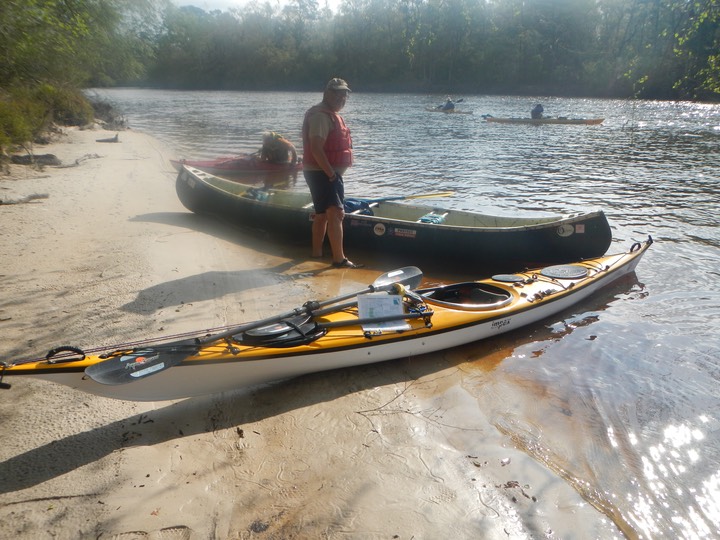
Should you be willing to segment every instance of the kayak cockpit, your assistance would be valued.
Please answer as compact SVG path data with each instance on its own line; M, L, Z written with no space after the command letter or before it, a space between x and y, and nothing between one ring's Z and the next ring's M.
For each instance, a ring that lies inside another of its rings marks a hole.
M513 293L503 288L484 283L474 282L465 282L429 289L417 291L421 297L434 303L457 309L478 310L488 310L497 309L511 303L513 299Z

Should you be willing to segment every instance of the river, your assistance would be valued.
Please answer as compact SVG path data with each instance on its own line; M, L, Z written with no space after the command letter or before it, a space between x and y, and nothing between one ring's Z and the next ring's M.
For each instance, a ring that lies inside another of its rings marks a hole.
M480 344L461 348L464 359L473 361L463 383L498 430L498 435L566 482L615 524L619 538L711 538L720 530L720 344L716 326L720 318L720 105L668 102L463 95L458 107L474 114L449 115L429 113L424 108L442 103L444 95L353 93L343 113L353 133L356 164L345 177L350 194L379 196L453 189L457 195L443 200L443 206L507 214L604 209L612 226L614 241L609 251L620 251L652 234L655 243L640 264L633 279L618 284L561 317L486 345ZM168 144L182 158L204 158L258 150L263 131L280 131L299 146L303 111L319 100L320 93L240 92L178 92L134 89L93 90L123 113L131 128L147 132ZM483 116L526 116L537 101L543 104L546 116L605 117L600 126L544 125L502 125L483 122ZM304 189L301 175L293 188Z

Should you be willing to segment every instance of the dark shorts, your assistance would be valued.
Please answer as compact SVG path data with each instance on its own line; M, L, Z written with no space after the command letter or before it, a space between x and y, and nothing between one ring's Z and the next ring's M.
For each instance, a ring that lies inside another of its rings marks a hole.
M307 184L310 190L314 207L316 213L321 214L325 213L328 207L334 206L342 208L344 203L344 183L340 177L331 183L326 174L322 171L303 170L303 173Z

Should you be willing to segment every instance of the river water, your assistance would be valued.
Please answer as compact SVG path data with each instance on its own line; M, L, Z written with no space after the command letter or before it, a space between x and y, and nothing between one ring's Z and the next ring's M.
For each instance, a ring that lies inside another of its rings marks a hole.
M475 360L463 383L504 438L565 481L616 525L618 538L716 538L720 525L720 341L716 334L720 313L720 105L668 102L465 95L458 108L475 114L449 115L430 113L423 108L443 102L443 95L353 93L343 113L354 135L356 164L345 177L349 194L379 196L454 190L456 195L443 200L442 206L506 214L604 209L612 227L614 239L610 251L621 251L651 234L656 242L639 265L635 278L618 284L563 316L497 341L489 347L482 344L462 348L465 359ZM320 93L228 92L177 92L131 89L94 90L123 113L131 128L149 133L168 144L182 158L204 158L258 150L263 131L280 131L299 146L303 111L320 99ZM535 102L542 102L548 116L605 117L601 126L487 124L481 115L527 116ZM301 174L293 189L305 189Z

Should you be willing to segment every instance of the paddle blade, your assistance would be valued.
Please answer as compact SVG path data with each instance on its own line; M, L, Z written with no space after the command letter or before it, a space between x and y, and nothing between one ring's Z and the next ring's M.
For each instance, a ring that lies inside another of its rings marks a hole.
M155 348L149 347L117 355L93 365L85 369L85 374L97 383L108 385L117 385L135 382L179 364L186 358L196 353L198 348L185 346L181 347L164 347L160 346Z
M453 196L456 193L453 191L445 191L441 192L438 192L422 194L412 195L404 197L403 199L412 199L429 198L433 198Z
M422 272L418 267L410 266L394 270L386 273L377 278L373 284L374 291L386 288L390 285L401 284L411 289L416 287L421 283L423 276Z

